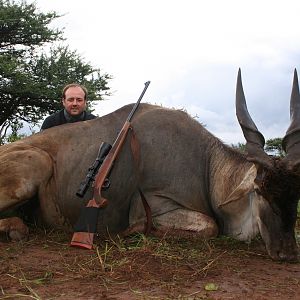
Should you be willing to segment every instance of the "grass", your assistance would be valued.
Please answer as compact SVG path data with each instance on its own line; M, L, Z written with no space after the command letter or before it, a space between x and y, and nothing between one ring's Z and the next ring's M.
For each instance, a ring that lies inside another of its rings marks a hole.
M40 230L35 228L31 234L29 240L25 242L2 244L6 247L0 247L0 272L1 276L0 291L0 299L54 299L62 294L57 290L52 291L51 297L42 297L42 287L46 288L61 286L74 282L80 287L80 282L87 282L98 289L116 293L121 290L129 289L136 295L137 299L163 299L151 293L152 289L167 291L164 299L208 299L201 298L203 287L199 289L199 297L197 292L183 294L180 289L187 287L190 282L197 281L209 284L206 278L214 278L224 270L244 274L243 260L254 259L269 261L270 259L262 246L262 240L256 239L249 244L226 237L220 237L208 240L201 240L197 238L171 238L166 236L161 238L147 237L142 234L135 234L125 239L118 237L102 239L96 236L94 249L91 251L68 247L70 236L63 232L57 231ZM41 255L40 266L30 262L35 255ZM297 230L300 234L300 203L298 209ZM240 263L233 268L236 260ZM299 233L296 240L300 243Z
M129 290L136 295L136 299L162 299L150 291L165 291L166 295L163 299L208 299L204 298L198 298L198 291L189 293L184 294L181 288L188 288L190 282L204 282L199 289L200 296L205 286L212 283L208 278L215 278L223 269L242 274L246 270L240 265L232 266L237 258L240 263L250 258L269 260L265 251L257 246L262 242L258 239L248 244L224 237L208 240L163 237L164 238L147 237L142 234L137 234L125 239L119 237L103 239L96 237L93 251L69 247L69 236L62 232L56 231L44 231L36 229L36 232L31 234L29 240L24 243L7 243L6 249L0 247L0 266L2 294L0 288L0 299L53 299L61 297L66 291L63 287L73 283L71 290L75 285L78 289L73 292L80 294L80 285L84 282L83 286L91 285L95 291L106 291L111 295L123 290ZM51 297L43 297L43 287L48 289L52 287ZM39 258L40 266L30 262L35 255ZM63 292L58 291L57 286L62 286Z
M15 299L28 298L38 300L42 300L42 299L38 294L31 286L33 283L36 284L42 284L47 278L51 274L44 274L46 275L42 278L38 278L33 280L27 280L25 276L21 270L21 277L19 278L15 276L8 274L6 275L18 281L19 281L20 286L24 288L25 289L27 293L23 293L7 294L4 291L2 287L1 288L2 295L1 299Z

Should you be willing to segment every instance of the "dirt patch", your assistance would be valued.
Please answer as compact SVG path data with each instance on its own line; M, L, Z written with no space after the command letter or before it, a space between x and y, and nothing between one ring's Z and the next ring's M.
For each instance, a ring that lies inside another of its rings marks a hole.
M205 241L197 239L185 239L181 238L173 239L164 238L160 239L138 235L125 239L112 239L104 240L96 239L94 250L85 250L69 247L70 236L57 232L42 232L34 229L27 242L13 243L2 237L0 243L0 299L132 299L292 299L300 299L300 263L291 264L272 261L267 255L262 242L258 239L249 244L238 242L228 238L221 238Z

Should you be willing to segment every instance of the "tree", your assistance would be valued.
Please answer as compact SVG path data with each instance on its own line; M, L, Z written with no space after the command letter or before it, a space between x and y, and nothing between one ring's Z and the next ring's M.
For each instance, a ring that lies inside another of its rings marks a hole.
M85 85L89 92L89 109L92 109L94 102L102 100L104 95L109 95L108 81L112 78L107 74L101 74L99 69L93 67L84 61L76 51L71 51L68 46L62 44L57 46L54 42L63 42L62 31L47 27L55 19L61 17L56 12L44 13L39 12L34 4L28 4L24 1L17 3L11 0L0 0L0 99L1 103L0 110L0 139L6 135L8 127L16 126L24 121L36 124L46 115L54 112L61 108L61 93L63 86L68 83L75 82Z
M16 123L11 125L11 133L7 136L7 140L6 142L10 143L21 139L25 137L27 135L23 134L19 134L18 131L22 128L22 124Z
M265 151L271 155L279 156L280 157L284 157L285 155L284 151L282 147L282 138L274 138L272 139L268 139L265 144L264 149ZM235 149L242 151L240 152L245 152L246 150L246 144L242 143L237 143L239 144L232 144L231 147Z
M285 153L282 147L282 138L274 138L266 141L265 150L271 154L276 155L274 156L284 157L285 155Z

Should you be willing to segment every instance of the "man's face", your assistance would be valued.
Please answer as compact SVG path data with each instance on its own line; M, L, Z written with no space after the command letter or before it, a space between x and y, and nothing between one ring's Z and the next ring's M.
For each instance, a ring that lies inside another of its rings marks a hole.
M65 95L65 99L62 100L63 105L66 110L70 115L75 116L79 115L85 110L86 106L86 101L84 98L85 95L83 90L79 87L71 87L66 90Z

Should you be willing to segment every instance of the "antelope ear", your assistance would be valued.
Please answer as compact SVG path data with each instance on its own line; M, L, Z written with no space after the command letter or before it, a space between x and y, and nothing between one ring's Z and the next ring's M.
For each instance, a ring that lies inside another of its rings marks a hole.
M255 184L254 181L257 175L257 170L255 165L253 163L253 166L249 169L240 183L235 190L233 190L231 194L227 197L223 203L219 204L219 208L225 206L230 203L240 200L241 200L246 197L248 193L252 190L253 190Z

